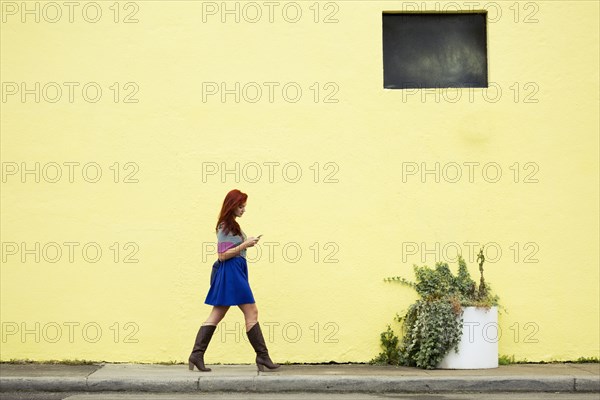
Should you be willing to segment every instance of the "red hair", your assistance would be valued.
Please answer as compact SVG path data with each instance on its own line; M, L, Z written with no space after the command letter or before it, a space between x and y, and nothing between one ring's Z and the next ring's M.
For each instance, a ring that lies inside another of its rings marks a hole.
M246 194L237 189L234 189L227 193L222 206L219 216L216 228L217 232L220 224L223 223L223 228L225 233L230 233L241 236L241 229L239 225L235 220L235 209L246 202L248 197Z

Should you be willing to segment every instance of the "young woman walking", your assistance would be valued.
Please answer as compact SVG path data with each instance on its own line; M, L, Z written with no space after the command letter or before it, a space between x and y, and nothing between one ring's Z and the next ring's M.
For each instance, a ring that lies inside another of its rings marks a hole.
M193 371L194 365L201 371L212 371L204 366L204 354L217 326L232 305L237 305L244 314L247 336L256 353L256 363L259 371L279 368L280 365L273 363L269 356L268 352L258 320L258 311L248 279L248 269L246 261L246 249L255 245L260 240L260 236L248 238L235 220L244 214L248 195L235 189L226 194L218 220L216 228L218 243L218 261L213 265L210 288L204 303L213 306L210 314L198 331L193 349L189 359L189 369Z

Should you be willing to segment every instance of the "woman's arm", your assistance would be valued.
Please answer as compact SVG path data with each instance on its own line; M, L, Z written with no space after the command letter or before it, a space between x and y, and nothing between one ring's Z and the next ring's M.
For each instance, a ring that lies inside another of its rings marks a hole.
M218 257L219 261L224 261L234 257L238 256L241 252L249 247L253 247L258 241L258 238L251 237L239 245L235 247L229 249L222 253L218 253Z

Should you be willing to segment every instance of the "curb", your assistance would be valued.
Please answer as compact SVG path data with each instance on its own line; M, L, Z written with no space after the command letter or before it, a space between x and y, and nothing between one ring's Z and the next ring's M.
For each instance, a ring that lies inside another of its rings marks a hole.
M575 377L575 392L600 392L600 378L596 377L597 378L585 377Z
M84 391L88 390L86 377L62 377L58 378L54 377L0 377L0 392L15 391L46 391L53 392L76 391Z
M74 378L70 377L0 377L0 392L11 391L37 391L60 392L74 391L91 392L116 392L120 391L143 392L322 392L381 393L385 392L404 393L416 393L479 392L483 393L512 392L600 392L600 378L573 376L492 377L468 377L464 379L453 377L401 377L379 376L326 376L310 375L288 376L269 376L260 375L247 377L227 376L208 376L184 378L110 378L99 379L91 377Z

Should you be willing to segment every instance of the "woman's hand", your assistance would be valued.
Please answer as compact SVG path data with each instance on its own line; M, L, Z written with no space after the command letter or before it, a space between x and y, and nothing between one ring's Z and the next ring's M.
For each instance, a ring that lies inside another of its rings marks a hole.
M252 247L257 244L260 239L260 235L259 237L250 237L245 241L233 248L231 248L224 252L218 254L218 259L221 261L225 261L233 257L238 256L245 248Z
M246 248L247 247L252 247L257 244L260 239L261 238L255 237L249 237L244 243Z

